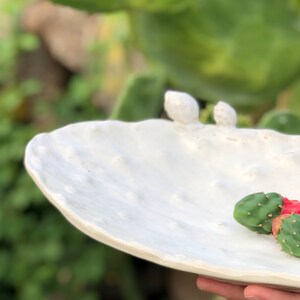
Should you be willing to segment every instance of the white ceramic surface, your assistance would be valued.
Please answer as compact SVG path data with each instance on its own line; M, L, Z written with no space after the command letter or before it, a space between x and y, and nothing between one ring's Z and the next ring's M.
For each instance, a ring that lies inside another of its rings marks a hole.
M166 97L166 109L174 121L160 120L150 120L134 123L114 121L96 121L73 124L52 132L38 135L28 144L25 157L25 165L30 175L46 196L73 225L96 240L141 258L169 267L230 281L236 281L242 283L255 282L274 285L289 289L300 289L300 259L282 252L271 236L254 234L234 221L232 216L234 204L245 195L259 191L270 192L274 191L293 199L300 199L300 136L288 136L268 130L242 129L235 128L236 118L235 112L225 103L219 103L215 111L216 125L204 125L194 120L198 116L197 107L191 97L183 93L167 92Z

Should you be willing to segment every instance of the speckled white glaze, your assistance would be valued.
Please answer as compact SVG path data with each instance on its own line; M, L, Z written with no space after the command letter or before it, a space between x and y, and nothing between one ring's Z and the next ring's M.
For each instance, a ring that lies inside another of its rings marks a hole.
M259 235L249 231L235 222L232 216L234 205L239 199L248 194L261 191L268 192L276 191L292 199L300 199L300 136L288 136L268 130L242 129L235 128L236 118L235 112L224 102L216 110L215 118L218 125L203 125L195 121L197 106L195 100L185 94L172 92L166 107L169 115L175 122L164 120L151 120L135 123L128 123L117 121L96 121L73 124L54 131L36 136L26 147L25 164L29 173L46 196L72 224L94 239L141 258L169 267L230 281L243 283L252 282L268 284L290 289L300 289L300 259L282 252L271 236ZM177 109L179 102L182 108L187 105L186 109Z

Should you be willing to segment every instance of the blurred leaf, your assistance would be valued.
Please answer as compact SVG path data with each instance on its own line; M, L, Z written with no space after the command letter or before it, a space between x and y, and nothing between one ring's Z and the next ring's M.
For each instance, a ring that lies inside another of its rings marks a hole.
M15 60L17 53L17 51L16 42L14 38L6 38L1 40L0 45L0 82L3 82L6 78L13 70L13 65L15 64Z
M147 74L134 75L130 78L124 91L120 96L110 117L112 119L116 119L130 121L136 121L145 119L158 117L162 109L163 103L165 80L164 76L158 73L151 73Z
M7 90L2 90L2 92L0 92L0 116L2 115L6 115L13 112L18 108L21 103L22 103L23 99L21 92L17 89L14 88L16 87L13 87L9 88L5 89Z
M300 115L300 80L298 80L289 88L288 93L288 106L289 110L294 112L295 113Z
M21 298L22 296L22 300L42 299L44 298L43 292L38 283L32 280L33 281L28 281L27 283L23 285L22 293Z
M16 169L14 165L8 164L4 164L0 159L0 166L1 170L0 175L0 194L1 196L1 191L5 189L11 184L15 177L16 173ZM0 153L0 157L2 153L2 151L1 150ZM5 159L5 157L2 158Z
M30 96L34 95L39 92L40 92L41 88L40 82L39 81L34 79L29 79L31 80L27 80L20 83L20 88L24 95L25 96Z
M26 51L32 51L36 49L39 45L39 41L38 37L32 34L28 33L23 33L18 40L20 49Z
M56 116L61 118L63 124L81 121L89 119L99 119L103 118L104 114L93 102L93 96L99 89L101 83L98 77L100 73L82 74L74 76L70 81L66 92L61 98L59 103L55 103L55 105L53 108ZM47 106L45 109L49 109Z
M122 9L127 7L129 1L127 0L100 1L94 0L84 0L86 1L78 0L53 0L54 3L56 3L64 5L71 6L78 9L95 12L109 12Z
M109 12L122 9L136 9L148 11L153 12L164 12L168 13L181 11L195 4L198 0L187 0L183 1L171 0L118 0L111 1L101 0L87 0L89 1L81 0L52 0L53 2L74 7L80 9L89 11L104 12Z
M268 0L240 1L198 0L194 6L180 14L156 14L133 12L131 16L131 22L136 43L147 57L164 69L172 85L178 89L186 91L201 99L212 101L223 99L231 104L238 105L255 106L267 101L272 102L281 91L285 89L299 76L300 64L300 58L298 51L300 44L299 14L284 0L278 0L272 1L272 7Z
M19 0L11 1L1 0L0 4L0 8L5 12L10 15L15 16L17 16L20 12L20 11L24 6L27 2L26 0Z
M283 133L292 134L300 134L300 116L297 115L290 112L284 112L275 110L271 110L264 115L257 125L260 128L264 128L273 129Z
M106 261L102 260L102 263L95 264L95 262L99 256L103 251L103 247L102 249L99 245L98 248L95 244L96 247L92 247L88 249L83 253L82 254L82 258L84 258L80 261L77 261L74 266L74 275L78 281L78 279L83 280L87 280L92 283L98 283L100 279L104 277L105 271L107 267L105 262Z
M77 105L83 104L84 106L84 104L89 97L91 97L91 93L93 92L93 88L91 87L90 83L86 82L82 77L78 76L74 77L73 77L70 83L70 92L69 96L72 100L72 104L74 105L79 104Z
M0 139L3 138L7 137L10 133L12 131L13 125L10 119L8 118L2 117L4 118L0 118Z
M4 279L7 273L12 262L10 260L11 256L8 250L6 249L0 248L0 281ZM0 220L1 222L1 218Z

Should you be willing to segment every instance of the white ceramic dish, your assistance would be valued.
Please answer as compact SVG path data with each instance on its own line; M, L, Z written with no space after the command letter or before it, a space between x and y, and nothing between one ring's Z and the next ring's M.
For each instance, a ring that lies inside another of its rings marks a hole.
M300 136L288 136L268 130L235 129L236 117L234 110L224 103L219 103L215 110L216 125L203 125L198 122L198 108L191 96L181 93L167 92L165 106L169 115L175 121L159 120L150 120L134 123L114 121L96 121L73 124L49 133L37 135L27 146L25 158L25 165L30 175L52 204L76 227L96 240L133 255L168 267L244 284L252 282L272 285L287 289L300 290L300 259L282 252L271 236L256 234L237 224L232 216L234 204L245 195L259 191L270 192L275 191L292 199L300 198L299 180L300 176Z

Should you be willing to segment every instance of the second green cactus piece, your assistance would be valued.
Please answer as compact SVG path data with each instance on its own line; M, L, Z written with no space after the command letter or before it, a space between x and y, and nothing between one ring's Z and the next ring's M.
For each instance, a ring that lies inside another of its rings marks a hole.
M273 234L277 241L282 247L282 250L294 256L300 257L300 214L285 214L276 218L273 223Z
M262 192L248 195L236 203L234 210L234 217L236 221L251 230L257 232L261 234L270 234L272 231L272 223L273 219L280 215L282 210L283 204L283 198L280 194L276 193L270 193L266 194Z

